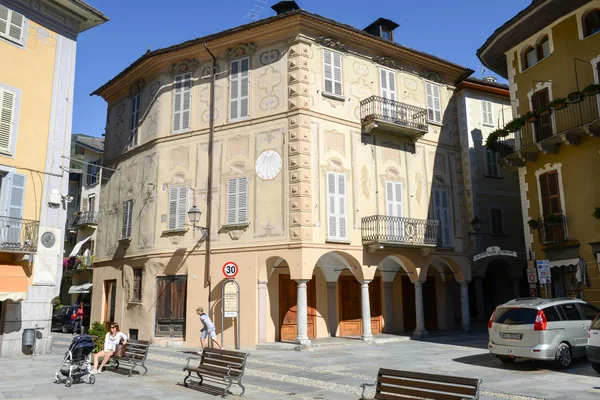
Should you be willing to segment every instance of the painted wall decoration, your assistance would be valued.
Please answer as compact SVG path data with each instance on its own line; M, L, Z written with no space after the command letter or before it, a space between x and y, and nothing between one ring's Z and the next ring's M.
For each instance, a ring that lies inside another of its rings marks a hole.
M228 139L227 142L227 154L226 159L230 159L236 155L242 155L249 158L250 144L250 139L249 135L238 135Z
M268 65L264 70L262 74L258 77L258 87L261 91L263 96L260 101L260 108L265 111L271 109L273 109L279 106L280 102L279 96L274 93L275 89L281 85L283 78L283 74L272 65Z
M125 126L124 115L126 106L125 103L121 103L116 110L117 121L115 126L114 135L114 145L113 149L114 155L120 154L124 147L127 138L124 137L125 130Z
M139 213L139 228L138 241L137 245L139 250L145 250L154 248L155 239L157 210L157 198L158 162L158 153L152 153L145 156L143 162L141 188L141 209Z
M278 61L280 56L280 51L276 49L266 51L262 53L259 57L260 63L264 66L274 63Z
M353 110L354 116L357 120L360 120L360 101L366 99L375 94L376 94L374 80L370 75L369 65L361 62L354 62L352 67L355 74L356 74L350 84L350 95L353 99L354 111Z
M175 167L180 166L186 169L189 169L189 147L180 146L171 150L170 165L170 170L173 170Z

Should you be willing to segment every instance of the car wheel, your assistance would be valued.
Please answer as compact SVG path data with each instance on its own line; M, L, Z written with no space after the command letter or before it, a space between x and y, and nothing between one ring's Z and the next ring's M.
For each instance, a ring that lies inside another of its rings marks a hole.
M572 362L572 356L571 349L568 344L562 343L558 346L555 361L555 365L560 369L568 369Z
M502 362L506 364L510 364L514 362L516 358L512 357L513 358L506 356L498 356L498 359Z
M62 333L66 333L64 334L68 333L68 328L64 323L61 327L61 328Z
M593 370L600 374L600 363L591 362L593 363L591 363L593 369L595 369Z

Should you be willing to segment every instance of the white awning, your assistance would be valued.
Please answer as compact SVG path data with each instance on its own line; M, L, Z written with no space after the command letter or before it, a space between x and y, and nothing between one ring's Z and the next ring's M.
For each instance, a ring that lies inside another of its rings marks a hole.
M559 260L549 261L550 268L566 266L578 266L579 262L579 258L573 258L571 259L565 259Z
M90 293L90 289L91 289L93 284L91 283L85 283L87 284L77 285L71 286L68 293L71 294Z
M87 237L76 244L73 249L69 256L70 257L77 256L81 248L85 242L91 239L91 236L90 236L88 237Z
M27 300L28 296L28 292L0 292L0 301L5 301L10 300L14 302L22 301Z

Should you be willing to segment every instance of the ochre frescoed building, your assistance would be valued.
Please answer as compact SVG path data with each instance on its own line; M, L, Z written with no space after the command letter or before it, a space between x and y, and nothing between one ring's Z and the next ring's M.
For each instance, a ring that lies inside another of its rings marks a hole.
M600 76L600 0L538 0L533 2L495 32L478 51L478 56L488 68L509 79L511 100L514 116L524 118L496 137L503 167L519 172L526 249L531 260L549 260L552 273L551 291L546 295L556 297L582 297L591 304L600 305L600 276L599 272L600 236L600 216L596 207L600 207L600 187L597 183L597 177L600 173L600 110L599 106ZM540 291L538 295L545 296L546 292Z
M116 320L129 335L158 342L181 341L197 346L201 325L195 311L201 304L215 322L218 334L225 330L225 346L233 346L235 325L230 318L221 326L222 266L230 260L239 266L241 347L251 347L264 342L289 341L305 344L311 339L332 336L362 336L367 341L380 332L413 332L419 336L438 329L468 329L470 266L469 229L454 88L473 71L447 61L397 44L393 39L395 23L381 18L363 31L296 8L295 2L280 2L276 16L196 40L149 52L95 92L108 102L104 166L116 171L104 170L93 279L92 319L108 323ZM188 210L196 205L203 214L199 225L206 225L210 88L213 60L204 45L216 56L214 168L210 269L205 268L206 245L202 232L189 225Z

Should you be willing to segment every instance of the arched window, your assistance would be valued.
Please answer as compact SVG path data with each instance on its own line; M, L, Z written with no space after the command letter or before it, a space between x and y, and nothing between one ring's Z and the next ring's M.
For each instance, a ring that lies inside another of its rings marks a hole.
M542 37L543 38L539 41L538 48L538 52L539 60L541 60L549 56L550 54L550 43L548 35L546 35Z
M600 9L594 9L585 14L583 19L583 23L584 37L587 37L600 31Z
M526 48L523 54L523 58L524 70L529 68L536 64L537 60L537 55L535 50L532 46L528 46L530 47Z

